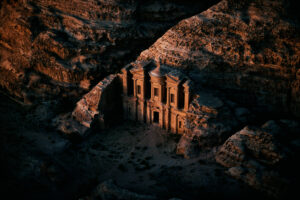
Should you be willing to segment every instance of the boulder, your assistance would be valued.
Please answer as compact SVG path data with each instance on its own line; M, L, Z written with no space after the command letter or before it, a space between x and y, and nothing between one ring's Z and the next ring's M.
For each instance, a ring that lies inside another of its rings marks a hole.
M297 152L294 148L300 148L292 144L300 141L299 136L300 125L297 121L285 120L279 120L277 121L271 120L260 126L247 126L227 139L215 156L216 161L222 165L228 168L227 173L235 178L243 181L251 186L268 194L273 197L280 198L293 192L293 184L297 181L299 164L296 164ZM296 128L298 133L296 134Z
M181 138L177 146L177 154L183 155L187 158L197 156L197 151L205 149L209 149L217 146L221 144L239 127L248 122L247 116L251 114L250 112L244 113L245 119L241 122L238 117L234 111L237 107L237 105L233 103L231 104L221 95L215 91L206 91L202 89L202 91L197 91L195 96L190 104L186 125L189 131L185 132Z

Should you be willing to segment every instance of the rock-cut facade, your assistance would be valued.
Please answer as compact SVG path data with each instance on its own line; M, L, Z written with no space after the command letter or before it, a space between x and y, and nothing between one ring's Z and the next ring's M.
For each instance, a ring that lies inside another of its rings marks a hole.
M124 118L156 125L173 133L182 134L187 131L187 118L191 94L191 82L186 76L179 71L170 68L164 65L161 65L159 61L155 63L151 62L138 62L132 63L124 67L121 74L123 92L122 97Z

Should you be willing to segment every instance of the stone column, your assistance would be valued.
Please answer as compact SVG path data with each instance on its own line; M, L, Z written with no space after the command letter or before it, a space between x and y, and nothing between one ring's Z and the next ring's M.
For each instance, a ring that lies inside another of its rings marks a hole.
M159 93L159 102L162 102L163 96L163 86L161 83L159 89L160 90Z
M164 120L164 112L162 104L160 107L159 118L159 124L161 128L163 128Z
M151 89L151 94L150 99L153 100L154 98L154 91L153 82L149 82L151 83L151 87L150 91Z
M141 90L143 100L144 99L146 99L146 76L144 71L144 75L142 81L142 85Z
M188 111L189 107L190 95L190 86L189 81L187 81L183 84L184 90L184 111Z
M175 122L176 120L175 128L175 132L173 133L178 134L178 125L179 121L178 118L178 114L177 113L176 118Z
M146 108L145 101L143 100L140 101L141 107L141 116L142 114L141 118L142 117L141 121L144 122L145 122L146 111L145 110Z
M169 115L170 113L169 107L167 106L165 111L166 125L166 130L169 131L170 117Z
M166 85L167 89L167 93L166 96L167 94L166 98L167 96L166 103L166 104L169 108L170 104L170 88L167 86Z
M146 121L149 125L151 122L151 114L150 105L148 101L147 103L147 112Z
M170 125L170 129L172 133L176 133L176 115L174 113L170 113L170 123L171 121Z
M128 73L126 69L122 69L123 75L122 80L123 78L123 85L122 83L123 87L123 93L124 95L128 95Z
M128 98L127 100L128 92L128 72L126 68L124 68L121 70L123 74L122 75L122 81L123 95L123 99L122 97L123 103L123 115L124 119L128 118L129 117L128 108Z
M179 102L179 89L178 85L177 85L175 93L175 108L178 109L179 105L178 106Z
M137 79L133 79L133 84L134 82L133 87L134 92L133 90L133 96L136 97L137 97Z

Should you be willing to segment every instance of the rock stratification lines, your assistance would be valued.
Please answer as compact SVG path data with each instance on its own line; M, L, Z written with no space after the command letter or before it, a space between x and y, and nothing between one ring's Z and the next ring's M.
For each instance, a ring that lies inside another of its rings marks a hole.
M299 115L299 80L298 76L299 72L300 50L299 46L300 42L298 21L287 13L292 12L293 2L279 1L230 1L224 0L207 10L193 17L183 20L169 30L148 49L142 52L137 60L146 60L155 58L156 55L161 55L162 63L179 68L187 69L194 81L210 86L231 91L238 91L236 99L243 99L242 103L247 103L250 105L262 105L274 110L291 112L295 115ZM243 94L252 97L247 100L243 98ZM230 92L231 98L236 96Z

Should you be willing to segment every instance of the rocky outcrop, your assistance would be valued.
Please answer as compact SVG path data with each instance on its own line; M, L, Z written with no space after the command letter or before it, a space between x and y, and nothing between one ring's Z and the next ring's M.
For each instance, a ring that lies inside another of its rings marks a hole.
M299 164L296 164L297 154L299 151L300 143L299 136L300 124L295 121L285 120L273 121L274 120L266 122L262 127L248 126L231 136L222 146L216 155L216 161L222 165L228 168L228 174L247 183L252 186L267 193L272 196L277 197L282 197L282 195L290 195L291 191L295 192L293 186L297 181Z
M112 180L108 180L98 185L94 191L93 194L88 197L82 199L90 200L99 199L99 198L103 200L130 200L153 200L157 199L155 196L138 194L125 189L121 188L115 184Z
M177 154L181 154L188 158L192 157L197 155L197 149L209 149L224 143L227 138L240 127L242 127L248 122L253 121L253 114L247 109L239 106L235 103L230 101L220 94L215 91L211 91L202 89L202 91L195 91L196 94L190 104L189 109L186 127L190 130L185 133L181 138L177 146Z
M117 75L110 75L98 83L90 92L83 96L83 97L78 103L72 114L75 120L79 121L83 125L87 127L91 127L91 125L96 116L98 115L98 119L102 121L104 127L104 120L106 119L113 118L110 115L115 111L121 111L116 108L119 108L121 104L120 99L120 85L117 84L119 80Z
M121 88L119 76L113 74L105 78L96 85L91 91L84 95L80 101L78 101L75 108L71 114L70 113L58 116L54 121L54 126L58 128L61 132L68 134L76 133L82 135L84 135L93 125L94 129L96 127L103 129L110 125L110 124L118 122L118 120L122 115Z
M28 104L35 103L41 100L68 98L77 100L79 96L85 92L110 73L114 73L135 58L139 52L152 44L162 33L181 19L206 9L216 1L187 2L182 0L176 1L161 1L113 0L109 1L85 0L62 1L42 0L35 1L29 0L5 0L0 2L0 86L11 95Z
M299 117L299 77L300 45L299 16L296 9L296 1L277 0L273 1L248 0L244 1L232 0L224 0L205 11L188 19L183 20L169 30L148 49L142 52L137 60L152 60L159 56L163 63L175 67L184 69L189 73L192 80L199 84L224 90L230 98L257 109L263 109L267 111L290 112Z

